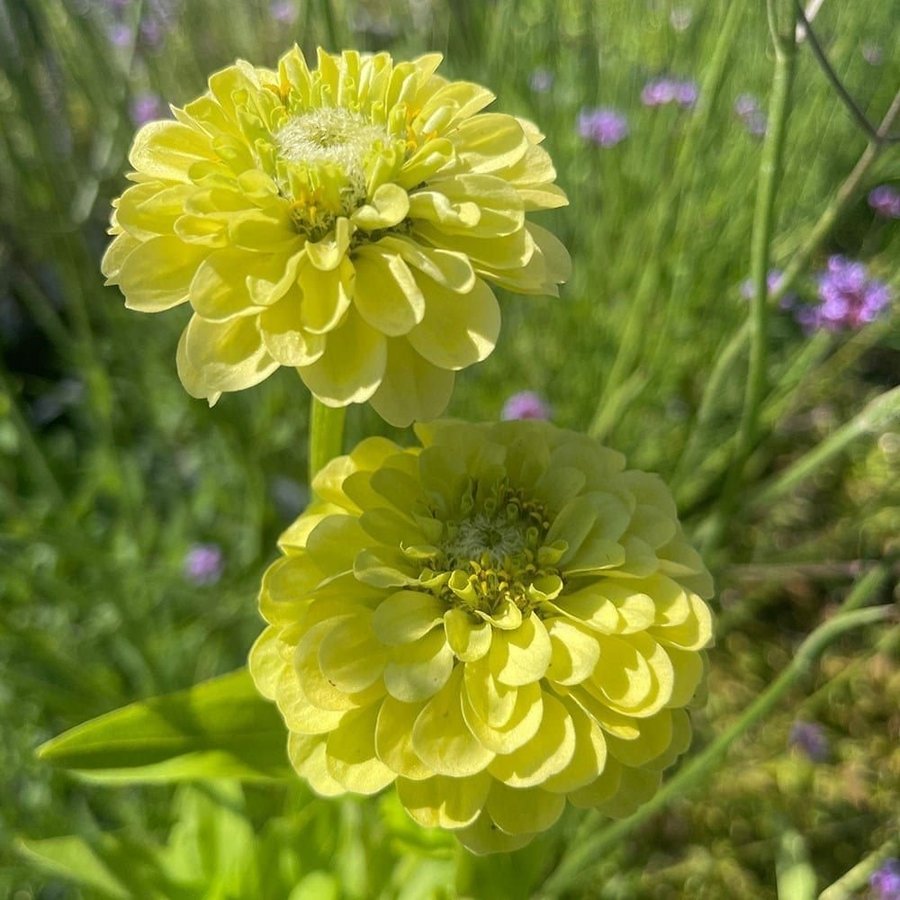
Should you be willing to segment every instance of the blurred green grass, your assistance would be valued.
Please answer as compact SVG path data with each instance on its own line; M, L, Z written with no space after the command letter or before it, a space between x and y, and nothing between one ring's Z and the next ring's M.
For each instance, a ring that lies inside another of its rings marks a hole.
M575 275L560 300L504 297L501 343L487 362L462 374L449 413L472 419L495 419L509 394L531 388L549 398L557 424L584 429L605 410L605 438L634 464L672 478L693 425L712 365L747 315L739 287L746 277L760 138L748 133L732 107L742 93L764 104L771 70L763 8L714 2L396 0L291 4L294 22L276 21L270 2L0 0L0 512L0 657L5 675L0 691L0 849L17 833L44 836L131 822L159 830L169 820L166 791L88 791L34 763L32 747L64 728L129 700L180 687L240 664L257 630L255 587L280 529L303 504L308 399L296 375L283 370L249 393L225 396L213 411L183 393L172 364L182 313L149 318L124 310L119 293L103 287L98 267L110 201L123 188L134 104L148 94L179 105L202 92L207 74L239 57L271 65L288 45L389 49L397 58L441 49L445 76L482 82L498 95L497 107L539 124L572 205L543 219L571 249ZM864 665L825 718L836 739L832 792L801 808L810 787L784 752L789 712L742 752L742 778L719 778L705 802L686 806L651 830L652 864L640 848L624 848L602 896L676 896L690 882L692 896L774 897L774 811L813 831L810 842L825 885L875 846L896 805L898 772L896 711L879 706L861 717L846 712L897 682L896 643L877 678ZM896 555L900 516L896 422L845 454L773 510L736 516L717 567L725 605L760 610L715 652L709 734L770 678L797 635L815 625L847 577L780 575L783 563L845 561ZM821 365L812 366L751 463L760 482L827 436L898 378L900 352L894 316L850 340L821 341ZM785 265L866 145L805 47L801 50L779 205L773 264ZM900 27L889 3L826 4L814 23L841 78L872 120L879 120L900 81L900 58L890 58ZM734 434L747 363L738 356L716 399L718 413L676 485L693 529L702 522L728 460L717 451ZM830 252L860 258L897 289L898 226L874 217L862 192L816 257L798 291L813 296L812 274ZM705 82L718 49L723 67L695 110L642 107L640 90L651 77L670 75ZM580 109L613 106L628 118L630 134L614 148L596 147L576 133ZM7 851L0 850L0 888L17 897L68 897ZM217 585L195 588L181 574L185 551L201 540L223 547L226 571ZM789 316L774 312L770 329L773 384L808 344ZM363 407L348 417L348 442L389 428ZM884 154L863 186L900 181L900 159L895 149ZM641 338L618 364L619 384L607 382L630 328ZM743 580L737 565L765 563L765 582ZM533 90L531 76L541 69L553 76L549 91ZM846 659L873 652L859 639L847 642ZM755 797L775 783L781 794L757 809ZM857 815L863 823L848 837L839 827Z

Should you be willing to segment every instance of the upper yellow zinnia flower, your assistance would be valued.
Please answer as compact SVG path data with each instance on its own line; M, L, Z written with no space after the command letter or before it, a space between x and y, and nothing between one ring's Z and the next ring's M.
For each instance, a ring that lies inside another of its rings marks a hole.
M524 218L527 212L566 204L540 134L531 123L508 115L479 112L494 99L487 89L468 82L450 82L435 74L440 54L394 64L388 54L318 53L318 68L311 71L296 46L280 60L277 72L240 62L211 76L208 93L174 112L177 121L150 122L137 133L130 155L134 183L115 203L111 233L116 235L102 262L109 284L119 284L129 308L155 313L189 301L194 312L177 348L178 372L189 394L215 401L221 393L255 386L282 365L295 367L312 393L330 407L369 401L386 420L398 426L440 415L450 398L455 372L485 358L495 346L500 324L499 308L488 281L522 293L552 293L567 276L570 258L556 238Z
M259 603L269 625L251 651L250 668L259 690L277 703L289 730L288 752L295 768L319 794L375 793L395 781L400 801L417 823L454 829L462 843L476 852L515 849L557 821L567 801L623 817L654 793L665 769L690 743L690 726L686 710L704 674L703 648L711 641L711 577L683 534L670 493L657 475L625 470L623 457L584 436L534 420L484 425L442 422L416 428L425 448L402 449L384 438L370 438L324 468L313 484L318 499L281 537L282 556L265 574Z

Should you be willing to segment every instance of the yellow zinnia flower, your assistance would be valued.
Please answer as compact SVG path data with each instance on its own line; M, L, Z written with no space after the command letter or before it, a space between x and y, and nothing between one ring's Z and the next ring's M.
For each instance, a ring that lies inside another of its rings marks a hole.
M400 802L419 824L453 829L464 845L477 852L515 849L555 823L568 801L616 816L626 816L656 791L663 772L691 741L687 707L704 675L704 648L711 642L711 577L683 535L669 491L657 476L624 468L623 456L584 436L535 420L476 425L444 421L416 428L424 448L402 449L384 438L370 438L324 468L313 484L318 498L281 538L282 557L267 570L261 591L260 610L270 624L251 651L250 668L260 692L277 703L289 731L288 751L295 770L320 794L374 793L395 782Z
M481 112L494 96L478 84L449 81L435 74L440 54L394 64L388 54L318 53L318 69L311 70L296 46L280 60L277 72L240 62L211 76L208 93L174 112L177 121L150 122L137 133L130 155L133 185L116 201L103 273L124 292L128 308L155 313L189 301L194 312L177 348L178 373L189 394L215 401L221 393L255 386L280 366L294 366L311 392L329 407L369 401L386 420L398 426L440 415L450 398L455 372L485 358L496 344L501 316L489 282L523 293L555 293L568 274L569 256L556 237L525 219L526 212L566 205L535 125L508 115Z

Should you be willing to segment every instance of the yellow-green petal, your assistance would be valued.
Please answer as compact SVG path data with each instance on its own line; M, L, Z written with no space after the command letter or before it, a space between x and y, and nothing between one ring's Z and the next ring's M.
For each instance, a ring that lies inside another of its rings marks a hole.
M491 790L485 805L486 811L497 826L508 834L516 835L542 832L553 826L561 815L566 804L565 795L551 793L539 788L513 788L496 781L491 784Z
M425 297L407 265L399 255L387 252L377 245L361 247L354 256L353 262L356 272L353 303L364 320L387 336L396 336L406 334L424 318L426 307Z
M417 718L412 733L413 748L424 764L437 774L459 778L476 774L483 771L494 758L495 754L480 743L467 726L462 713L460 692L462 675L461 666L457 666L449 679L439 693L432 697Z
M454 385L454 372L439 368L418 355L410 345L406 338L389 339L383 378L371 398L372 407L389 423L397 427L405 427L418 420L430 420L441 414L448 404Z
M410 344L425 360L442 369L458 370L485 359L492 351L496 344L500 328L500 311L494 294L483 280L477 279L472 289L464 294L447 291L436 283L431 283L422 289L429 297L423 320L409 332L408 339ZM416 279L422 287L424 275Z
M431 593L404 590L391 594L378 605L372 617L372 626L374 633L381 642L388 645L408 644L421 638L442 621L446 606Z
M346 789L355 793L367 795L376 793L395 780L396 774L375 756L375 727L379 708L374 705L347 714L338 727L328 735L325 752L328 774Z
M511 787L521 788L541 785L550 777L564 770L576 752L575 728L571 717L561 702L549 694L543 693L543 715L540 727L533 738L511 753L497 756L489 766L490 773L496 778Z
M213 398L221 392L239 390L255 385L265 379L278 366L265 348L255 320L246 317L224 322L210 322L194 314L181 336L176 357L179 377L188 393L197 398Z
M298 368L298 373L309 389L326 405L337 406L363 402L371 397L379 389L387 363L387 348L384 336L369 326L354 312L350 309L344 322L327 336L325 353L313 363Z
M492 780L485 771L466 777L435 776L426 780L416 781L402 778L397 781L398 796L405 809L418 824L425 828L438 827L450 829L459 829L471 824L479 815L489 794Z
M175 236L160 236L152 239L134 248L123 260L115 278L126 297L126 307L144 312L157 312L172 308L188 300L190 286L196 269L206 254L206 250L186 244Z
M416 754L412 745L412 731L415 721L423 707L424 703L404 703L388 695L381 702L375 732L375 748L379 759L400 777L419 781L432 777L433 773L425 766Z
M302 294L298 287L293 287L280 300L259 313L259 326L263 341L271 356L281 365L297 367L308 366L322 357L326 347L326 335L312 333L302 326Z
M416 702L432 697L446 685L451 677L454 662L452 652L441 630L434 630L415 641L391 648L384 672L384 683L387 690L393 697L404 702Z

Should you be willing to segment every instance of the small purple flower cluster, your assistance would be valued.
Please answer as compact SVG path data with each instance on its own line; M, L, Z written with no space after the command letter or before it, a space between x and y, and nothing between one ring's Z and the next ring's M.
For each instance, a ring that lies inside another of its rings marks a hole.
M689 80L666 78L653 79L645 85L641 93L641 101L645 106L654 107L674 103L684 108L691 108L697 101L699 90L696 82Z
M299 15L299 11L296 5L288 0L273 0L269 9L271 18L276 22L283 25L290 26L295 23Z
M895 219L900 218L900 191L889 185L881 185L874 188L868 195L868 204L878 216L889 219Z
M608 107L599 107L595 108L583 108L579 114L578 121L578 131L581 137L605 148L613 147L625 139L629 133L629 128L625 116L615 109Z
M216 543L194 544L186 553L183 564L183 572L186 579L197 585L208 585L216 583L221 577L224 567L224 557L221 549Z
M148 0L143 4L141 20L138 25L137 42L144 49L151 51L157 50L162 46L170 32L175 28L178 12L176 8L176 0ZM105 6L114 20L108 29L109 40L115 47L129 47L134 39L133 31L126 21L131 18L129 7L134 5L133 0L106 0Z
M783 273L780 269L771 269L767 275L767 287L769 295L774 293L779 287ZM748 301L753 299L755 291L753 280L749 278L741 282L740 291L742 298ZM782 297L779 305L784 309L791 309L796 301L796 295L792 293L787 293Z
M531 74L529 80L529 84L532 91L536 93L547 93L552 89L555 79L553 73L547 69L543 68L537 68Z
M767 127L767 117L760 107L756 97L745 92L736 98L733 108L735 113L743 123L748 133L758 137L765 134Z
M134 97L130 105L130 114L133 122L136 126L140 126L148 122L168 117L169 111L162 99L156 94L150 92L138 94Z
M886 310L892 299L890 288L883 282L870 277L863 263L836 254L828 259L826 269L818 277L818 303L814 305L795 305L792 310L796 319L807 332L823 329L834 332L855 329L873 321Z
M828 759L830 751L828 741L824 731L821 726L815 723L798 720L793 723L789 735L788 742L789 746L798 750L813 762L824 762Z
M540 395L532 391L522 391L510 396L502 409L501 418L505 420L537 419L548 420L551 415L550 407Z
M875 872L870 877L869 883L874 893L875 900L900 900L900 859L890 858Z

